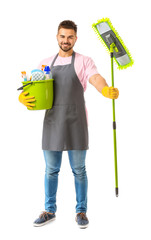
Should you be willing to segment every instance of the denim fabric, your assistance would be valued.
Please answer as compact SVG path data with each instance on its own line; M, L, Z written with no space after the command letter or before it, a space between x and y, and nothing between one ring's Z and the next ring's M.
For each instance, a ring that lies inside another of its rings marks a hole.
M52 213L55 213L57 209L56 202L56 196L58 184L58 174L60 170L62 158L62 155L63 151L52 151L44 150L44 156L46 165L45 178L45 210ZM74 176L75 181L76 199L77 203L76 208L76 213L85 212L87 211L87 193L88 183L86 171L85 166L86 152L88 151L84 150L69 150L68 153L70 165Z

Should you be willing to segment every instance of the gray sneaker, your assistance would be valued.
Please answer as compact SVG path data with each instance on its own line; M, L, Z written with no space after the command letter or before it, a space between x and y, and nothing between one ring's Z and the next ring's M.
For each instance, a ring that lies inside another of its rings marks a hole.
M81 229L87 228L89 224L89 221L85 213L78 213L76 216L76 221L78 225Z
M44 212L41 213L39 217L39 218L34 221L33 226L37 227L42 226L54 220L55 220L56 217L54 213L52 213L44 211Z

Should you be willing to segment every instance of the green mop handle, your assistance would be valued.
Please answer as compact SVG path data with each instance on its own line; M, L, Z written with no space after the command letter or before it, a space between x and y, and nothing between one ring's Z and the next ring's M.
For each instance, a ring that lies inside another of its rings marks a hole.
M118 176L117 161L117 151L116 136L116 126L115 111L115 101L116 100L112 99L113 116L113 132L114 148L114 158L115 174L115 189L116 197L118 197L118 192L119 194L118 187ZM111 73L112 87L114 87L114 76L113 61L113 57L114 49L116 52L116 48L114 43L113 42L110 46L111 63Z

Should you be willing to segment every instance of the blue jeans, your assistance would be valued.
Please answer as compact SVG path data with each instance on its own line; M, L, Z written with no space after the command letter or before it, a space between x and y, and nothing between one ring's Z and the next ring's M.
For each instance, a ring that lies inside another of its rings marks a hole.
M56 198L58 183L58 174L60 170L62 158L62 151L52 151L44 150L44 156L46 164L45 179L45 210L51 212L51 213L55 213L57 208L56 203ZM75 181L76 199L77 203L76 208L76 213L82 212L86 212L87 210L87 190L88 184L86 171L85 166L86 150L69 150L68 153L70 165L74 176Z

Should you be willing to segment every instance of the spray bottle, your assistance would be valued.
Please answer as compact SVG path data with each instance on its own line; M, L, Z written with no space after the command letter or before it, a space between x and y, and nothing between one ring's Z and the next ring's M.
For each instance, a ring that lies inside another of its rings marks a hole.
M50 70L50 67L49 66L45 66L44 72L45 78L45 80L52 79L52 74Z
M25 82L26 81L27 81L26 71L22 71L21 74L21 75Z

